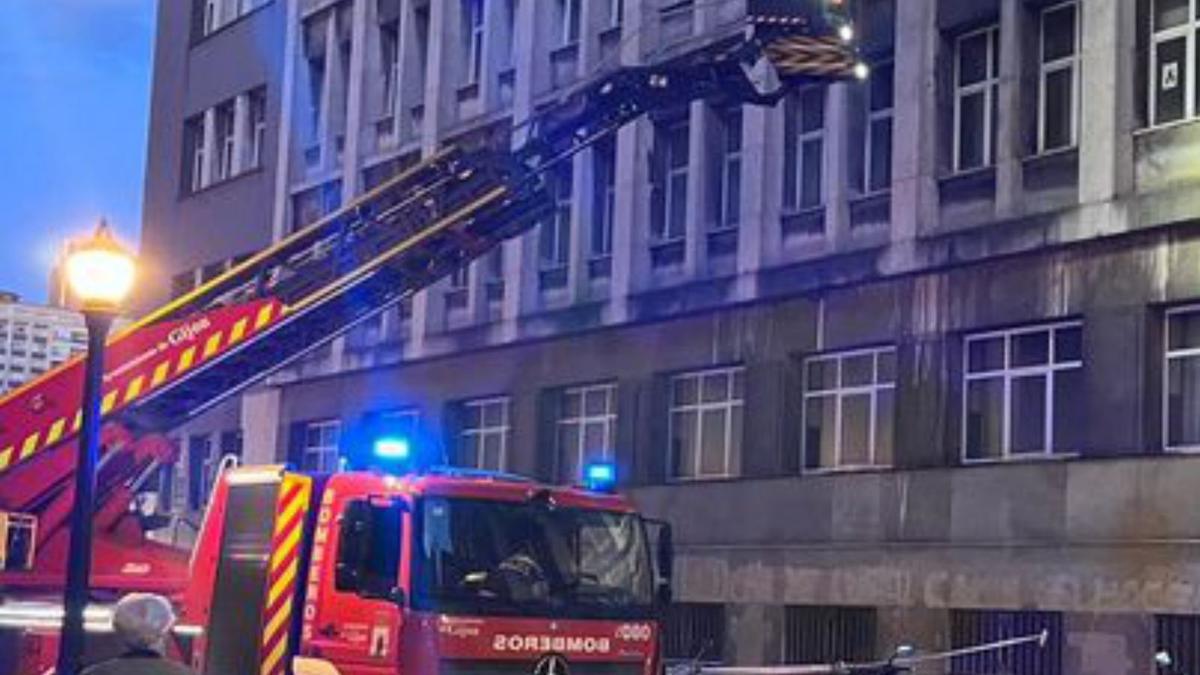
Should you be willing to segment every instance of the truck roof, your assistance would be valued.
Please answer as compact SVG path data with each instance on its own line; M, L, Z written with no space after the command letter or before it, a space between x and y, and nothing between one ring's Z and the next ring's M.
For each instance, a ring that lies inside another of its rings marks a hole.
M559 506L623 512L634 512L633 504L623 495L594 492L580 486L551 485L513 474L466 469L446 468L436 468L417 473L391 475L373 472L347 472L331 474L325 489L358 494L400 495L412 498L429 495L517 502L525 502L535 498L544 498Z

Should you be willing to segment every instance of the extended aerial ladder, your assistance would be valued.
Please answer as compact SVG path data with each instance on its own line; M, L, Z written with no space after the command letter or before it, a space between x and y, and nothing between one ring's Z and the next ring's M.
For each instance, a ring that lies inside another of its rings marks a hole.
M746 20L704 39L704 44L657 64L621 68L586 82L520 128L516 149L449 147L397 175L322 220L295 233L119 332L108 343L102 402L105 436L98 479L92 588L117 592L131 588L176 592L186 583L186 561L172 550L147 542L130 501L159 467L174 461L175 447L161 435L235 395L363 321L409 297L546 217L552 209L547 182L552 168L643 114L703 99L721 99L729 103L774 104L798 85L854 77L861 66L852 47L837 36L850 15L842 0L748 0ZM82 362L77 359L0 399L0 586L7 593L48 592L62 585L76 437L80 424Z

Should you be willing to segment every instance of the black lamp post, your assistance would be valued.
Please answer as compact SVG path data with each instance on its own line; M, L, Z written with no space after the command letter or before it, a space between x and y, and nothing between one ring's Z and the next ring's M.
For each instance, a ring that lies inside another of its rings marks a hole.
M69 255L66 265L68 282L84 316L88 336L77 465L75 475L75 490L70 523L70 542L64 600L64 611L56 673L60 675L76 675L80 669L85 643L84 613L89 597L89 576L91 564L95 476L99 442L105 347L108 332L122 302L132 287L135 269L132 256L117 243L105 221L101 220L91 238L77 245Z

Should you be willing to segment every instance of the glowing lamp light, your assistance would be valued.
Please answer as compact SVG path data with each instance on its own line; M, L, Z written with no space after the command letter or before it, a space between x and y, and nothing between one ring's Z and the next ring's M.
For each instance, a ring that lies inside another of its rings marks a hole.
M852 42L854 38L854 30L852 26L848 24L842 24L838 30L838 34L841 40L846 43Z
M613 464L605 462L596 462L587 465L584 470L584 485L587 489L598 492L610 492L614 490L616 482L616 469Z
M66 259L66 276L72 292L81 302L85 310L114 311L119 307L132 289L135 278L135 266L133 258L116 240L106 222L102 219L91 238L76 245Z
M408 439L396 437L384 437L376 440L374 444L374 453L377 458L395 461L400 460L406 460L410 457L411 449Z
M855 77L860 80L866 80L870 75L870 67L865 63L860 62L855 65L853 72Z

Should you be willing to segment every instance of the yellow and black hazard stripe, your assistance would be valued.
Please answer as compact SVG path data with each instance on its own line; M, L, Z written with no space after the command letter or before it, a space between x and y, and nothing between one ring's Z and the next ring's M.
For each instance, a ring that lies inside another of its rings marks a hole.
M105 391L101 401L101 414L106 415L119 405L123 407L156 390L202 363L236 346L249 336L265 329L280 318L282 310L276 302L249 307L245 315L234 321L228 329L216 330L201 343L190 346L177 354L169 356L155 363L153 367L118 387ZM37 453L57 445L68 434L77 433L81 427L82 412L77 408L73 414L54 419L44 428L33 430L20 442L0 448L0 475Z
M312 491L312 480L306 476L287 474L280 486L267 579L267 587L262 620L263 629L260 651L260 675L284 675L291 630L299 571L301 542Z

